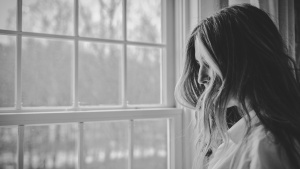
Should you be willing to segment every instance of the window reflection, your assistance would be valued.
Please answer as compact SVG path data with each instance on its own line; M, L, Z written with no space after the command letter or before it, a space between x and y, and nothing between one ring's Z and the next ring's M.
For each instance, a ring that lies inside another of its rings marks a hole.
M161 77L162 73L161 69L162 59L162 49L158 48L148 47L128 46L127 55L127 78L128 78L127 82L128 86L127 91L128 99L128 103L132 105L137 104L161 104Z
M17 169L17 142L18 130L17 126L13 126L13 127L8 126L6 127L0 127L0 168L3 169Z
M139 168L148 169L164 169L168 168L167 158L168 156L167 129L167 119L157 119L153 120L134 120L134 153L133 151L134 158L133 165L133 169L141 169Z
M12 30L16 30L16 26L17 20L16 22L17 10L17 0L1 0L0 3L0 29Z
M54 168L59 169L75 169L78 161L78 155L77 151L78 143L78 124L56 124L54 125L47 125L29 126L25 126L24 133L24 169L50 169Z
M123 24L122 17L123 13L122 6L122 0L79 0L79 32L80 36L84 36L97 38L112 39L123 39Z
M15 73L16 43L16 38L17 37L13 36L0 35L0 107L14 107L15 99Z
M22 0L22 25L23 31L30 32L42 33L53 34L70 35L74 34L74 26L73 28L74 22L74 0Z
M128 151L129 153L128 137L129 121L114 121L112 122L89 122L84 124L84 156L85 168L93 169L102 168L125 168L128 164Z

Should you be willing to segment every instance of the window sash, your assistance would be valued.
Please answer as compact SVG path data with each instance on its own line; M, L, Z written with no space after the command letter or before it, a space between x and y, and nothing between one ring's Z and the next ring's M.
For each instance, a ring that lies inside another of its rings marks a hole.
M161 7L162 13L161 15L162 43L153 43L130 41L127 40L127 0L122 0L123 8L123 32L124 40L105 39L88 37L80 37L78 28L79 24L79 0L74 0L74 35L62 35L41 33L29 32L22 32L22 0L17 0L17 27L16 31L6 30L0 30L0 34L7 35L12 35L16 36L16 54L15 58L16 62L15 73L15 107L0 107L0 113L13 112L43 111L84 110L107 109L119 109L136 108L140 107L144 108L167 107L175 107L175 101L173 96L173 92L175 85L175 75L174 70L175 64L174 51L174 34L175 30L174 25L174 19L175 4L177 0L162 0ZM39 38L69 40L74 42L74 54L72 63L73 67L72 76L72 106L64 107L52 107L48 106L42 107L23 107L22 104L22 64L21 58L22 52L22 37L28 37ZM121 95L120 93L121 101L121 105L81 106L79 105L78 70L79 41L94 42L117 44L123 44L123 52L121 72ZM154 47L162 49L160 81L160 104L149 104L127 105L127 79L126 75L127 65L127 45L150 47Z
M81 169L84 168L83 157L83 137L84 133L83 126L84 122L102 121L111 121L128 120L130 121L129 130L129 158L129 162L127 168L132 169L133 159L133 121L139 119L159 119L161 118L168 119L168 129L167 127L168 135L167 142L168 160L167 158L168 169L180 169L182 164L181 162L182 156L182 110L174 108L166 108L164 109L154 109L134 110L130 109L124 110L95 111L73 112L60 112L38 113L12 113L0 114L0 126L18 126L18 155L17 164L19 169L23 169L23 158L24 126L28 125L47 124L52 124L56 123L60 124L67 123L78 123L79 131L79 137L77 138L79 142L78 147L79 152L78 157L77 168Z

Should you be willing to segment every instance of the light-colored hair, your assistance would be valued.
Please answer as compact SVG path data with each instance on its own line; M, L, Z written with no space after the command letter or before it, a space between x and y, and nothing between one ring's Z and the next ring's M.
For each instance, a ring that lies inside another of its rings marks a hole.
M225 8L216 14L202 21L193 31L188 41L187 45L185 63L182 75L176 87L175 96L178 102L187 107L196 110L197 129L199 129L197 141L200 156L195 158L201 162L207 152L220 138L223 142L227 143L228 139L226 132L228 128L226 117L227 115L227 104L230 99L234 98L239 102L240 106L238 113L246 118L248 129L246 136L247 137L251 128L251 120L247 106L251 107L255 112L261 123L265 129L273 134L276 140L281 146L294 168L300 168L300 158L299 149L296 148L300 141L300 85L299 81L295 75L298 71L294 61L287 53L287 49L279 32L267 13L255 7L248 4L243 4ZM198 76L199 66L196 61L195 54L195 42L199 38L210 54L212 59L220 69L221 75L214 73L206 89L197 82Z

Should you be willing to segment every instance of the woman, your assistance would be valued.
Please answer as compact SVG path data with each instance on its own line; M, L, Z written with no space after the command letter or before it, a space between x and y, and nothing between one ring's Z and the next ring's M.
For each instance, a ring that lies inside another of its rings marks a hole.
M300 168L300 83L296 76L297 71L294 60L288 55L285 45L276 27L268 15L263 11L248 4L243 4L229 7L202 21L193 31L187 45L186 60L183 73L177 85L176 98L182 105L196 110L196 117L199 134L197 140L197 145L199 154L195 168L204 163L207 167L213 169L234 168L243 169L249 168L253 169L272 168ZM228 130L228 113L227 108L236 108L241 119ZM207 164L206 155L208 155L212 149L212 153Z

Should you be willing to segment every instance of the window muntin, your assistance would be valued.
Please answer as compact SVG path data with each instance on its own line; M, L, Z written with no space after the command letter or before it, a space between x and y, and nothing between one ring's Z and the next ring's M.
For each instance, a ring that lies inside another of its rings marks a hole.
M1 105L0 109L8 107L19 111L57 109L75 110L79 108L91 108L95 109L104 108L153 107L163 107L167 104L166 97L166 83L163 79L166 69L167 46L163 39L165 26L162 21L165 17L166 9L163 0L147 1L143 3L139 1L129 0L97 1L93 0L83 1L61 0L48 1L35 1L23 0L21 7L15 9L19 9L18 26L17 31L0 30L1 37L8 33L17 36L16 47L17 58L14 72L16 76L14 82L6 80L9 86L15 86L13 94L9 99L15 102L5 105ZM111 54L110 61L96 61L91 64L87 63L90 57L85 57L90 53L83 44L91 44L89 48L95 52L94 57L105 58ZM106 66L105 70L96 75L95 71L100 67ZM90 65L89 70L83 69L84 65ZM117 61L113 64L112 59L118 57ZM92 87L87 89L88 81ZM144 63L140 62L141 58L145 58ZM145 67L138 70L134 68ZM37 56L41 60L36 60Z

